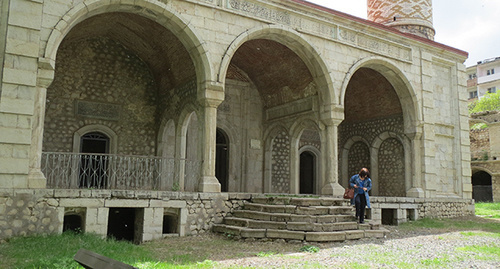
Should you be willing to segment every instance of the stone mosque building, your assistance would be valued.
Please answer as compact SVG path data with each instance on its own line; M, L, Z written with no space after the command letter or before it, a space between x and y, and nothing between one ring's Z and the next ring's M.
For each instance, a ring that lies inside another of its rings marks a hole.
M370 168L373 183L371 219L380 222L388 215L397 223L423 217L449 217L473 214L465 62L468 53L434 41L431 0L368 0L368 20L363 19L300 0L3 0L0 7L0 212L0 238L43 232L61 232L75 223L88 232L109 235L109 225L120 220L115 214L131 216L141 241L160 238L166 233L185 235L206 232L226 215L253 196L279 194L341 197L350 177L364 167Z

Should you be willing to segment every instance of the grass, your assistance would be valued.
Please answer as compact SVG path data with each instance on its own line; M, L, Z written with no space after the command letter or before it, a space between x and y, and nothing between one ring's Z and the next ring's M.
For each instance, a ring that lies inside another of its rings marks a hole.
M142 269L195 268L218 268L218 261L256 257L267 259L301 258L301 255L288 255L292 253L308 253L305 255L314 255L321 250L315 246L298 244L266 242L243 242L230 239L226 237L213 235L204 240L194 236L178 238L168 238L138 245L110 239L103 239L99 236L92 234L65 233L61 235L44 235L12 238L5 243L0 244L0 268L36 269L41 268L70 269L83 268L72 259L78 249L83 248ZM398 229L415 230L428 230L436 233L452 231L459 231L466 241L468 237L484 236L489 237L500 237L500 203L477 203L475 212L487 212L488 219L481 218L467 219L424 219L399 225ZM496 245L475 245L456 249L459 258L468 259L469 255L491 261L500 260L500 248ZM391 253L384 253L382 245L376 245L368 258L375 267L391 264L400 268L417 268L413 264L401 262ZM420 267L445 267L454 260L448 256L429 259L420 260ZM373 268L354 261L344 266L348 268ZM313 262L308 262L304 268L327 268L320 264ZM440 235L439 239L446 240L446 236ZM412 252L418 251L417 245ZM230 268L243 268L235 266Z
M475 207L476 211L476 215L481 216L486 218L490 218L499 219L500 217L500 203L476 203Z

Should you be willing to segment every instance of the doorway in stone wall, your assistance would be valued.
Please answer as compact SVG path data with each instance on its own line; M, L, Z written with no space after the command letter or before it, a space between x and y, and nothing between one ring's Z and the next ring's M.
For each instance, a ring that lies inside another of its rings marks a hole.
M300 154L300 183L299 190L301 194L314 194L314 190L316 189L316 173L315 169L316 165L316 159L314 154L308 151L305 151Z
M80 157L79 172L79 178L78 183L80 188L105 188L107 185L107 179L108 175L107 170L108 163L107 156L103 155L109 153L109 147L110 141L109 137L99 132L91 132L84 135L80 138L80 153L83 153Z
M229 158L229 146L227 136L223 130L217 127L216 134L216 168L215 175L221 185L221 192L228 192Z
M473 193L472 198L477 202L492 202L493 200L492 182L492 178L490 174L484 171L480 171L473 173L472 178Z

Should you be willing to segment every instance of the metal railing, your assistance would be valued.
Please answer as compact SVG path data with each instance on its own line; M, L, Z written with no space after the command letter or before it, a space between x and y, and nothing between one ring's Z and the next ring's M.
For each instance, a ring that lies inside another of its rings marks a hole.
M200 176L200 172L201 163L197 161L181 159L175 159L150 156L131 156L104 154L67 153L51 152L44 152L42 155L41 169L47 180L47 186L50 188L67 188L71 189L78 188L113 189L138 190L179 190L179 185L184 185L179 182L178 178L182 176L185 182L197 182ZM176 165L183 165L186 169L177 169L183 172L183 176L176 173Z

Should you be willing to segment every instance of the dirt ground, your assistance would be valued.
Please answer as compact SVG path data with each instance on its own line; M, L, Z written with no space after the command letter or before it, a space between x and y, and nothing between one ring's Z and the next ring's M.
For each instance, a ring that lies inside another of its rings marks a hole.
M210 233L194 236L166 238L162 240L146 243L145 245L157 254L159 259L180 264L191 264L208 260L234 266L250 266L255 259L255 267L268 267L257 262L258 259L262 260L262 257L270 258L275 257L278 259L284 255L292 255L296 257L308 254L301 251L301 247L308 245L312 245L324 249L344 248L355 245L372 244L384 244L384 241L404 239L419 241L418 237L433 235L442 235L459 231L463 231L463 229L450 227L438 228L422 228L416 227L406 228L395 226L382 226L391 231L385 238L377 239L364 239L340 242L318 243L295 241L274 240L270 241L231 238L223 235ZM487 223L495 222L500 225L500 221L475 217L466 217L459 220ZM245 262L238 264L240 260Z

